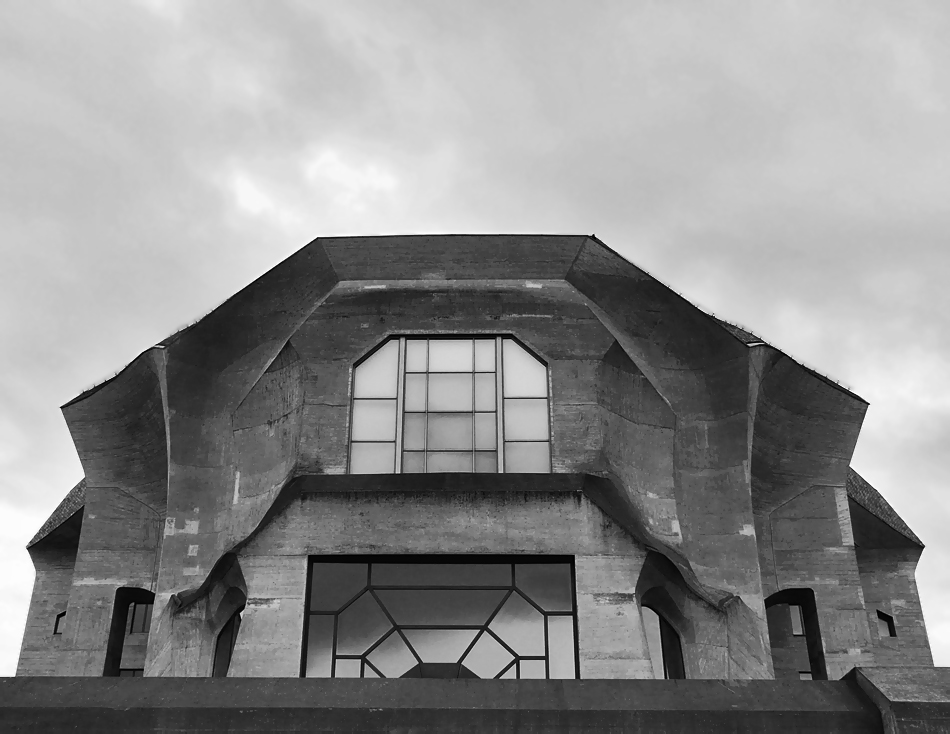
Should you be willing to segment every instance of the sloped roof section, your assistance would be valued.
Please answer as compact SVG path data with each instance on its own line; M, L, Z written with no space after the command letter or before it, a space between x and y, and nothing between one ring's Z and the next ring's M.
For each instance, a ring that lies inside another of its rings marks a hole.
M752 333L736 325L715 317L713 317L723 328L748 346L761 344L765 344L764 340Z
M849 469L846 485L848 497L893 529L908 539L924 548L923 543L875 488L871 485L852 468Z
M27 548L31 547L46 537L84 506L86 491L86 479L84 478L78 482L57 507L28 544Z

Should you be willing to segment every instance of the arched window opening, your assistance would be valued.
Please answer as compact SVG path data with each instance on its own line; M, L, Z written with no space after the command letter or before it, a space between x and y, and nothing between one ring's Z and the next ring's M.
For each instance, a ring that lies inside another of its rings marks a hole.
M354 371L349 472L355 474L461 472L492 473L546 473L551 471L548 379L547 366L512 337L441 338L399 337L390 339L356 366Z
M815 595L812 589L802 588L784 590L771 595L765 602L770 641L776 680L788 679L795 680L827 680Z
M54 623L53 635L60 635L62 634L65 622L66 610L56 615Z
M151 591L138 588L124 587L116 590L115 599L103 675L107 677L139 677L143 675L154 596Z
M648 606L642 606L641 610L645 633L655 678L660 679L685 679L685 669L682 652L682 647L679 635L669 622L656 610Z
M239 631L244 608L243 606L232 615L219 634L216 641L212 673L212 677L227 677L231 662L235 645Z

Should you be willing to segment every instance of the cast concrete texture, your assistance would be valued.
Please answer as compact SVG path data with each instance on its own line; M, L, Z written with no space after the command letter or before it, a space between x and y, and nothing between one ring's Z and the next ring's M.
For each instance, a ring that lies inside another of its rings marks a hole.
M149 679L61 679L0 679L0 726L6 731L73 732L77 730L120 732L411 732L415 734L451 732L518 732L522 734L579 734L588 732L670 734L739 734L823 732L865 734L884 732L881 715L854 681L789 682L761 681L592 681L374 680L254 679L212 680Z
M828 677L838 678L854 666L929 664L930 654L912 573L922 545L876 492L855 480L848 467L867 405L864 401L749 334L715 320L591 237L515 236L423 236L317 239L194 324L141 355L117 375L62 408L86 474L79 540L50 545L64 525L55 515L31 545L37 576L19 674L100 676L104 669L116 589L144 588L157 594L145 665L147 676L208 676L215 637L235 608L248 604L231 675L272 676L299 675L306 556L318 553L556 553L576 556L578 571L580 654L584 678L649 678L638 607L645 594L663 588L667 616L683 638L687 672L692 678L767 679L775 676L764 607L770 594L799 587L814 590ZM346 477L352 366L388 336L403 334L512 334L549 364L553 475L430 477L410 489L396 476ZM898 643L876 637L876 608L898 619ZM68 610L63 635L51 635L56 610Z

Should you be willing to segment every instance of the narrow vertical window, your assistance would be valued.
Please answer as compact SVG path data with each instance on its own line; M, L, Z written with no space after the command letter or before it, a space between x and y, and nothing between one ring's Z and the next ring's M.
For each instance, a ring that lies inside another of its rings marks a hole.
M883 639L890 637L892 638L897 636L893 617L877 609L877 617L879 637Z
M550 434L547 366L510 337L434 338L399 337L389 340L354 368L350 456L350 473L519 472L550 472Z
M803 618L803 611L801 605L793 604L788 605L789 610L792 633L793 636L805 636L805 632Z
M227 677L230 666L237 637L240 627L243 607L234 613L219 633L215 648L212 673L212 677Z
M652 608L644 605L641 609L650 658L653 666L655 679L685 679L685 668L682 653L682 649L679 635L666 619Z
M64 627L65 619L66 612L64 611L56 615L54 623L53 635L61 635Z

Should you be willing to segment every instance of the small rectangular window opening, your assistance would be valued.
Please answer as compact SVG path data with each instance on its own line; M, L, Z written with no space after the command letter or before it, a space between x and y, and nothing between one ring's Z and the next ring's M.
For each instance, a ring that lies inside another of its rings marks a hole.
M144 633L148 633L150 625L153 604L149 603L139 603L133 602L130 606L129 615L130 619L129 630L128 634Z
M790 604L789 607L791 622L793 636L805 636L802 608L801 605Z
M799 671L799 680L805 680L809 681L813 680L813 677L811 671Z
M883 638L888 637L896 637L897 635L893 617L879 610L877 612L879 637Z
M64 623L66 612L64 611L58 614L57 614L55 618L53 634L56 635L61 635L63 630Z
M136 668L126 668L124 669L120 669L119 674L120 677L144 677L144 669Z

